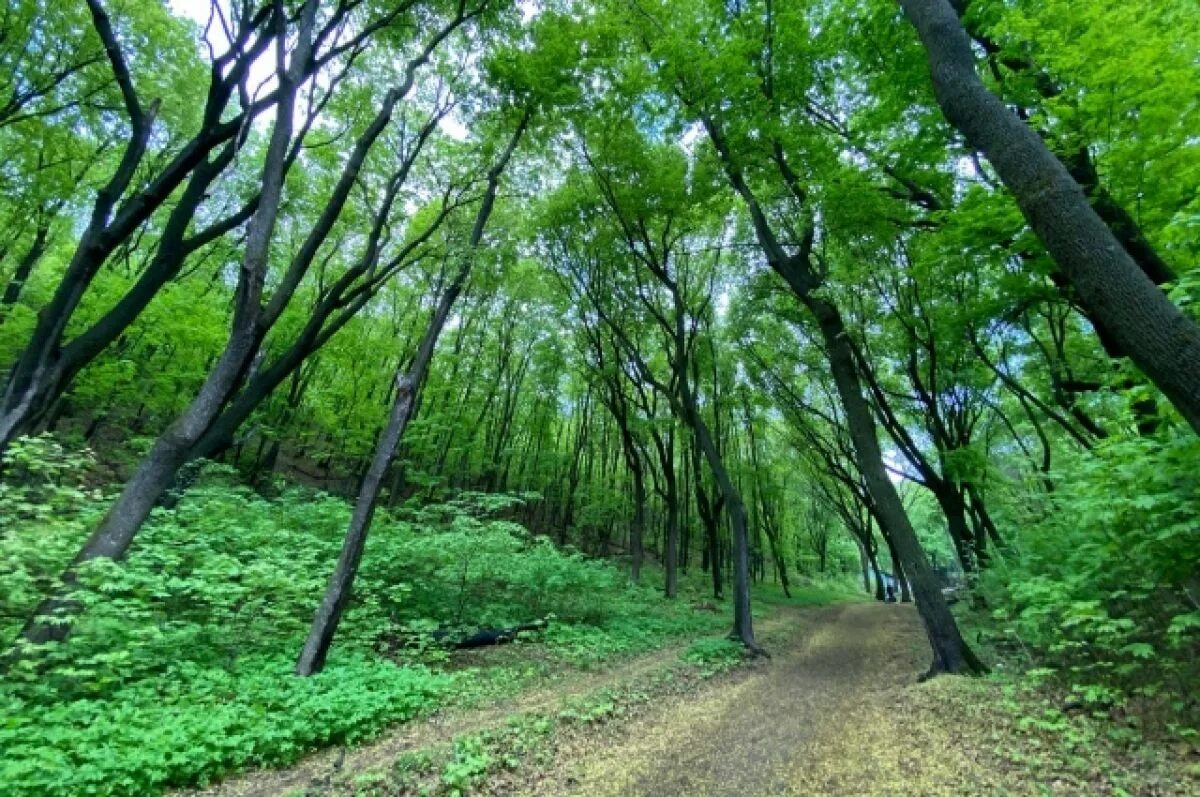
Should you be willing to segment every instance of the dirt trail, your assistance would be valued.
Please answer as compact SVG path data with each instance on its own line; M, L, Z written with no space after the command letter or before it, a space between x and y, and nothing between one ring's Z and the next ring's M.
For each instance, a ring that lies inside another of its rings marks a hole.
M177 797L274 797L299 793L330 793L332 786L353 780L354 775L387 770L402 753L448 744L457 736L500 726L509 716L552 711L569 699L603 688L633 683L653 673L678 663L680 655L693 639L687 638L648 653L592 670L567 670L538 687L470 709L451 709L439 712L427 719L403 724L373 741L355 748L337 747L317 751L286 769L254 770L231 777L202 789L184 789L176 792ZM759 623L760 633L791 633L797 609L787 608Z
M488 795L539 797L764 797L787 794L808 797L945 797L1009 795L1197 795L1200 781L1173 769L1115 759L1094 749L1080 774L1078 753L1069 768L1053 739L1046 755L1030 757L1028 743L1000 703L995 683L965 678L938 678L920 685L916 678L927 666L929 653L912 605L850 603L819 609L787 607L758 624L759 635L773 654L721 676L667 693L611 721L564 729L539 761L493 774L473 792ZM559 681L481 709L453 713L404 726L367 747L321 752L285 771L248 773L203 792L206 797L260 795L411 794L396 784L361 792L354 784L358 776L387 770L403 753L447 743L460 734L495 728L513 714L552 714L574 695L641 683L678 663L686 641L602 670L564 673Z
M963 794L962 778L984 779L972 759L954 756L950 737L924 740L939 744L937 756L912 756L913 735L895 727L888 717L925 663L917 617L909 606L845 603L804 617L804 627L765 666L757 667L733 682L718 682L672 701L671 705L615 730L620 738L586 740L586 749L560 752L558 771L550 772L527 795L697 795L749 797L781 794L859 795L885 792L877 786L890 769L903 776L904 794Z

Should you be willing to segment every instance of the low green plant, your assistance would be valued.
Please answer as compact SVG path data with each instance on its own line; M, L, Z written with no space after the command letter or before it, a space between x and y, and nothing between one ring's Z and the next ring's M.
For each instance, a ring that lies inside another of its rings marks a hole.
M79 569L78 610L67 642L30 649L11 661L0 687L0 784L25 795L148 795L172 786L196 784L245 767L287 763L314 747L358 741L450 702L467 703L513 692L563 665L586 667L651 649L684 635L717 632L729 623L723 614L695 611L685 599L664 602L649 572L642 587L631 586L618 566L562 551L502 517L521 498L469 495L431 507L378 513L354 594L323 674L306 680L293 676L292 666L339 549L350 509L344 500L294 487L268 499L240 485L230 469L208 465L173 509L156 509L125 561L92 561ZM10 448L0 511L5 520L0 540L0 635L11 641L40 600L59 587L58 577L107 506L103 495L86 485L91 461L46 437ZM532 657L504 655L496 666L458 667L428 633L434 629L471 630L550 618ZM444 777L464 790L482 765L465 747Z
M745 649L740 643L728 638L705 638L694 640L681 655L684 660L694 665L706 676L726 671L738 665L745 657Z
M1056 475L1056 491L1024 506L1012 517L1015 537L1000 563L986 572L979 586L991 613L997 644L1011 649L1025 666L1033 666L1044 681L1047 677L1087 710L1107 710L1146 702L1166 707L1186 725L1200 721L1200 673L1194 665L1200 642L1200 502L1200 439L1183 430L1168 429L1159 437L1115 438L1071 457Z
M494 762L483 737L476 735L467 735L455 739L453 755L441 770L441 782L451 795L457 796L463 794L484 777Z

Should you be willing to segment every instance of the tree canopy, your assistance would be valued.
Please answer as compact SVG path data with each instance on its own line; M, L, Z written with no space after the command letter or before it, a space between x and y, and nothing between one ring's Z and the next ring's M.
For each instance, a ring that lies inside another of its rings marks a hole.
M855 578L873 597L914 600L930 645L930 673L980 674L1018 648L1090 702L1165 701L1182 724L1195 720L1200 636L1200 193L1200 15L1182 0L798 0L382 0L207 2L14 0L0 15L0 558L10 697L32 710L54 702L52 679L87 670L124 683L167 650L148 631L162 607L210 589L251 591L254 552L205 520L182 549L171 533L209 512L246 512L264 524L274 501L291 524L262 567L305 562L298 612L276 636L311 676L378 627L408 628L395 590L431 589L420 572L389 571L371 552L373 520L385 550L424 545L412 528L488 524L485 551L519 569L605 559L675 601L690 570L727 609L734 639L752 653L768 652L752 627L755 585ZM354 505L317 536L293 505L299 487ZM454 622L526 624L539 609L514 617L464 597ZM959 626L970 612L1000 642L978 651ZM465 536L443 552L445 568L472 560ZM538 542L509 550L497 516ZM578 588L617 589L590 569Z

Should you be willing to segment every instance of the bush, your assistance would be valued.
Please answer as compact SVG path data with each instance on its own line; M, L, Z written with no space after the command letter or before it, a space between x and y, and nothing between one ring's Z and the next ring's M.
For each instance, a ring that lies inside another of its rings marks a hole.
M990 569L981 585L1004 631L1017 636L1039 658L1038 664L1058 670L1067 686L1085 703L1109 705L1168 694L1172 709L1195 716L1200 674L1193 665L1200 652L1200 589L1200 468L1200 441L1188 431L1178 430L1165 440L1142 438L1112 440L1077 456L1058 474L1057 489L1012 525L1019 533L1004 565Z
M623 573L611 565L564 552L512 522L498 519L518 498L467 495L447 504L377 516L348 611L323 674L306 680L292 676L292 667L341 545L350 510L345 501L295 488L270 501L234 484L228 470L209 465L175 509L156 509L124 562L98 560L80 568L79 614L67 641L15 660L0 687L0 783L17 793L54 795L147 794L252 765L286 762L313 747L359 739L484 686L478 669L439 673L408 652L403 666L381 654L384 640L414 627L507 625L553 615L548 649L566 660L583 661L645 646L687 627L687 612L663 609L653 590L628 588ZM7 521L0 536L0 633L13 640L35 605L58 584L57 578L106 507L101 495L82 486L88 458L70 455L47 438L14 446L7 474L20 480L0 490L0 513Z
M731 669L745 658L745 649L740 643L728 638L708 638L695 640L683 653L682 658L697 667L708 676Z

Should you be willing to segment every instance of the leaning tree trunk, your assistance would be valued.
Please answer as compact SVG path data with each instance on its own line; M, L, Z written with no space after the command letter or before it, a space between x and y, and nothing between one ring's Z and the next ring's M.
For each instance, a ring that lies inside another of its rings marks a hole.
M727 507L732 533L732 565L734 604L734 622L731 637L736 638L749 650L756 653L762 652L754 637L751 611L748 526L745 507L717 449L707 425L700 416L696 400L685 377L679 379L680 399L686 414L686 418L693 431L697 445L707 461ZM719 557L714 553L712 558L714 570Z
M373 456L362 482L340 555L295 668L299 676L310 676L322 670L335 633L351 595L351 588L357 572L383 480L391 465L405 430L411 418L419 387L423 381L436 344L450 311L462 288L469 269L464 266L441 297L420 343L417 354L408 372L397 373L395 396L387 424L377 443Z
M50 225L53 217L39 212L39 220L31 246L19 261L0 298L0 323L3 323L8 312L17 302L33 270L48 247Z
M1042 139L988 90L976 72L971 42L955 10L947 0L898 0L926 48L935 96L947 120L965 136L969 144L983 152L1013 195L1028 222L1077 293L1081 303L1098 320L1132 360L1166 396L1196 432L1200 433L1200 325L1181 312L1142 270L1089 203L1079 185Z
M530 121L531 111L527 109L498 161L487 173L488 186L476 216L465 254L465 260L442 295L429 322L408 372L397 375L395 396L388 422L378 441L371 462L364 477L339 558L294 670L298 676L310 676L322 671L331 644L350 597L382 483L409 422L437 342L451 310L469 276L475 252L482 240L484 229L493 209L501 177Z
M374 456L363 481L338 561L295 668L298 675L309 676L322 670L335 633L350 597L352 584L358 569L383 478L390 466L400 440L410 418L414 395L416 368L410 373L397 375L395 400L385 429L377 444ZM435 327L431 321L430 330Z
M844 410L857 464L872 498L885 536L894 549L915 594L917 607L934 655L929 674L983 672L985 668L963 639L896 489L885 469L872 414L864 396L844 323L838 309L827 300L805 291L800 297L816 317L829 361L837 393Z
M836 390L845 415L857 467L862 476L881 528L892 540L912 581L918 607L934 657L929 673L982 672L985 668L966 644L947 605L897 491L885 468L872 412L864 396L854 354L843 319L836 305L816 293L823 281L811 261L816 228L810 223L795 254L789 254L773 231L771 223L737 163L717 121L712 116L700 116L733 187L747 205L756 236L770 266L785 280L799 301L807 307L818 324ZM775 159L781 177L793 195L804 196L797 177L781 154Z
M97 558L122 559L154 506L188 458L188 452L215 418L258 347L261 299L273 233L281 201L288 150L292 142L295 105L301 77L311 50L317 2L310 0L304 6L298 40L287 68L282 67L282 43L278 76L280 97L262 172L261 198L247 230L247 240L239 275L232 326L227 345L193 401L158 439L98 526L62 576L62 586L57 594L40 604L22 633L27 641L38 643L64 640L72 629L69 622L45 622L46 617L70 615L79 608L71 594L78 580L77 567Z

